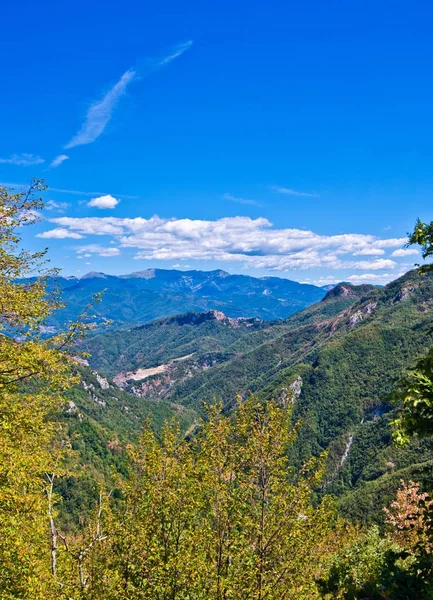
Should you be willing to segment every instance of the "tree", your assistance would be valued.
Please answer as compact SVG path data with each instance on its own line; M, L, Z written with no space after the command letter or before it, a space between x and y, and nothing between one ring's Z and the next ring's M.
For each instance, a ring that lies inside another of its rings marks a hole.
M21 248L20 229L37 221L44 201L37 194L45 189L43 181L34 180L26 190L16 192L0 186L0 565L0 586L2 599L23 598L36 599L56 596L58 589L52 573L48 528L45 473L52 473L56 466L56 453L51 452L54 437L59 428L49 417L62 403L61 392L74 382L70 370L71 361L66 352L69 346L87 327L79 323L72 324L67 331L47 339L43 334L47 317L61 306L56 290L47 291L46 277L57 273L46 268L45 252L31 252Z
M222 414L218 407L208 408L208 415L195 439L189 442L183 438L175 425L167 425L159 441L147 426L137 449L131 449L132 477L124 487L125 507L109 540L107 572L111 574L111 585L105 584L105 598L168 600L218 600L241 599L262 600L318 598L316 579L326 570L328 557L345 543L349 530L338 518L332 502L326 500L314 508L309 500L321 471L316 464L309 464L301 473L294 473L288 466L287 451L297 434L290 421L290 410L273 402L262 404L252 397L239 405L232 415Z
M403 444L409 442L409 437L416 434L422 437L433 435L433 347L425 356L419 359L411 370L399 382L394 395L394 399L399 408L399 417L393 422L394 428L394 438L397 443ZM420 245L422 249L422 255L424 259L433 256L433 221L429 224L423 223L418 218L413 232L409 236L408 245ZM429 263L419 267L419 272L424 275L433 271L433 263Z
M433 221L428 224L422 222L419 218L415 224L414 231L409 235L408 246L417 245L421 246L423 260L433 256ZM420 266L420 273L426 273L433 270L433 263L429 263L424 265Z

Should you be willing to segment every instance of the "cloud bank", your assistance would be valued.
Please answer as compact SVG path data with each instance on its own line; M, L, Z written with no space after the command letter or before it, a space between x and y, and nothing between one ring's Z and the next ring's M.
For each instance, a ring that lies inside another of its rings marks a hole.
M144 218L88 217L83 218L59 217L51 220L57 227L82 236L110 236L120 247L135 249L135 259L180 261L185 260L208 260L222 262L241 261L248 267L278 271L301 270L318 267L328 269L352 269L356 271L373 271L392 270L399 266L397 262L382 255L387 251L401 247L407 242L406 238L395 238L381 239L371 235L363 234L320 235L308 230L274 228L266 218L228 217L212 221L185 219L165 219L155 216L148 219Z

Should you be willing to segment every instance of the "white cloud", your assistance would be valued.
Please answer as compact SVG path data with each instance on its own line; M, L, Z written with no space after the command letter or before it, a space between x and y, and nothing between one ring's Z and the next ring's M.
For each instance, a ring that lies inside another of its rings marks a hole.
M135 70L129 69L124 73L120 79L105 95L101 100L91 105L87 113L85 121L78 132L65 146L66 149L72 148L81 145L89 144L95 141L103 132L111 118L113 112L120 98L126 91L127 87L134 78L136 74Z
M381 255L384 248L397 248L406 240L400 238L380 239L372 235L358 234L320 235L308 230L292 229L276 229L266 218L228 217L212 221L185 219L165 219L156 216L148 218L87 217L83 218L61 217L50 220L58 226L83 235L110 236L122 247L137 249L135 258L149 260L181 261L206 260L223 262L240 261L247 267L281 271L305 269L316 267L334 270L349 269L374 271L397 268L398 263L388 258L373 258L369 260L355 260L355 256L370 256Z
M63 163L65 161L69 159L69 156L65 155L66 154L63 154L59 155L51 162L50 167L53 168L57 167Z
M115 208L120 201L112 196L110 195L105 195L93 199L88 202L88 207L94 207L100 209L111 209Z
M270 186L272 190L280 194L291 195L289 196L310 197L319 197L319 194L313 193L308 193L299 191L284 187L276 186Z
M353 253L354 256L376 256L385 254L385 252L383 249L379 248L369 247L371 248L365 248Z
M176 46L170 54L164 57L157 62L157 66L161 67L166 65L181 55L191 47L193 42L192 40L189 40Z
M262 206L263 205L254 200L235 196L229 193L225 193L223 197L227 200L240 204L245 205L257 206L258 207Z
M48 200L50 201L47 201L44 207L45 210L61 212L64 212L69 206L69 204L65 202L56 202L52 200Z
M370 273L354 274L338 278L337 276L331 275L324 277L320 277L319 279L312 281L313 285L322 286L329 284L336 284L342 281L348 282L354 285L368 284L381 285L385 285L403 275L405 271L391 273L387 272L379 274L375 273Z
M418 250L409 248L407 249L398 249L394 251L391 255L393 257L402 257L419 254Z
M8 164L20 166L33 166L44 163L46 161L39 156L27 153L20 154L14 154L8 158L0 158L0 164Z
M351 264L349 268L359 269L362 270L366 269L375 270L392 269L396 267L397 263L389 259L377 259L370 261L362 261L356 262Z
M80 145L84 145L92 143L102 134L109 122L120 98L125 94L128 87L132 81L142 74L135 68L129 68L121 77L117 82L105 95L102 99L91 105L87 112L86 118L81 128L78 132L65 146L66 150ZM190 40L177 46L166 56L145 61L145 71L143 68L143 75L147 75L154 71L159 69L168 64L178 57L191 47L192 41Z
M109 248L103 247L96 244L91 244L77 248L78 257L82 258L91 256L92 254L96 254L102 257L114 257L120 255L120 249L111 247Z
M39 234L38 233L36 237L47 239L64 239L68 238L75 239L81 239L84 237L80 234L64 228L56 228L52 230L50 230Z

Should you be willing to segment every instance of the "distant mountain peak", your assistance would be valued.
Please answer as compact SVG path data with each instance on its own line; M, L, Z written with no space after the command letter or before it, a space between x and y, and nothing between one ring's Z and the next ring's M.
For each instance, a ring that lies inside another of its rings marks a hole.
M86 279L97 278L104 279L108 278L108 275L104 274L106 273L91 271L82 276L80 279Z
M132 274L120 275L119 277L125 279L132 278L153 279L156 275L156 269L154 268L150 268L148 269L131 273Z
M378 290L376 286L372 284L368 284L354 285L347 282L343 282L338 284L328 291L326 295L322 301L325 301L330 298L341 297L357 297L359 298L364 295L372 291Z

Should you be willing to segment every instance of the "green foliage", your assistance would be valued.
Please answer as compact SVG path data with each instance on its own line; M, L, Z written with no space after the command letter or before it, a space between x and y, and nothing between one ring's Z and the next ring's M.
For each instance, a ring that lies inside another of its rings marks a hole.
M272 326L230 328L224 321L205 320L192 324L191 315L160 320L129 332L115 332L89 339L87 349L95 345L93 366L112 365L112 372L128 368L128 360L133 367L153 367L170 360L192 354L183 360L171 363L167 371L130 384L127 389L145 397L171 401L203 414L202 402L222 401L228 410L234 403L237 392L245 399L250 391L266 398L284 396L299 376L302 386L294 406L294 418L302 423L297 440L290 451L290 460L297 468L310 458L329 449L324 491L348 498L342 504L347 515L360 517L366 523L383 521L382 506L392 499L402 474L410 465L419 472L423 464L428 465L430 446L414 442L403 451L393 447L389 422L397 417L389 400L396 381L429 342L433 321L432 315L433 277L411 272L381 289L370 286L353 287L345 283L330 291L324 300ZM350 438L352 442L346 460L340 465ZM364 486L373 492L371 497L363 495ZM383 477L385 481L375 486L371 483Z
M422 249L422 255L423 259L430 258L433 254L433 222L428 223L423 223L419 218L415 225L414 230L410 235L408 245L420 245ZM420 272L425 273L433 270L433 264L427 264L420 267Z
M106 544L106 557L96 568L105 569L104 598L208 599L249 598L259 600L292 597L310 599L319 598L315 578L325 572L327 559L345 539L349 532L339 520L332 503L325 501L314 509L310 502L311 492L320 477L320 465L310 464L297 474L290 469L286 450L293 442L296 432L290 424L290 410L273 403L259 404L252 398L240 404L232 417L223 415L216 407L209 410L208 418L194 442L186 442L175 426L166 426L160 442L147 427L137 447L130 450L134 467L132 477L124 486L125 507L114 521L114 529ZM98 576L88 584L88 597L98 597L102 589Z
M433 435L433 348L431 348L427 355L417 361L415 365L409 372L407 376L400 380L394 399L400 409L398 417L394 422L394 438L397 443L403 444L409 442L409 437L416 434L422 437ZM422 255L424 259L431 257L433 253L433 221L429 224L423 223L418 219L409 240L408 245L420 245L422 249ZM421 266L418 271L423 274L433 272L433 264L429 263Z
M20 248L20 228L34 222L43 203L35 194L44 189L42 182L35 181L26 192L13 193L0 186L0 295L1 301L0 324L0 583L2 599L23 598L34 599L54 597L55 583L51 576L46 521L45 485L42 476L56 467L56 455L51 448L56 424L47 422L46 416L60 405L60 391L70 386L68 359L63 351L82 331L80 324L71 327L69 331L48 341L41 339L41 329L47 318L59 305L57 297L46 292L44 278L22 283L20 278L43 267L44 252L31 253ZM38 379L32 392L21 389L22 383Z
M155 402L134 396L120 389L110 380L102 377L85 366L78 366L77 370L80 378L80 384L72 387L65 393L65 400L55 419L62 424L64 438L68 440L72 451L67 462L67 476L56 479L54 488L61 500L59 506L60 511L59 522L63 530L75 530L78 523L87 522L101 489L116 489L118 475L127 476L128 470L127 446L138 438L142 431L143 424L148 419L150 428L158 435L166 422L176 417L182 432L186 432L197 420L194 412L167 402Z
M425 357L418 360L405 378L401 379L395 392L394 397L395 401L400 408L398 418L394 422L395 427L394 436L395 440L399 443L407 443L409 440L409 436L417 435L421 437L433 436L433 348L431 348Z

